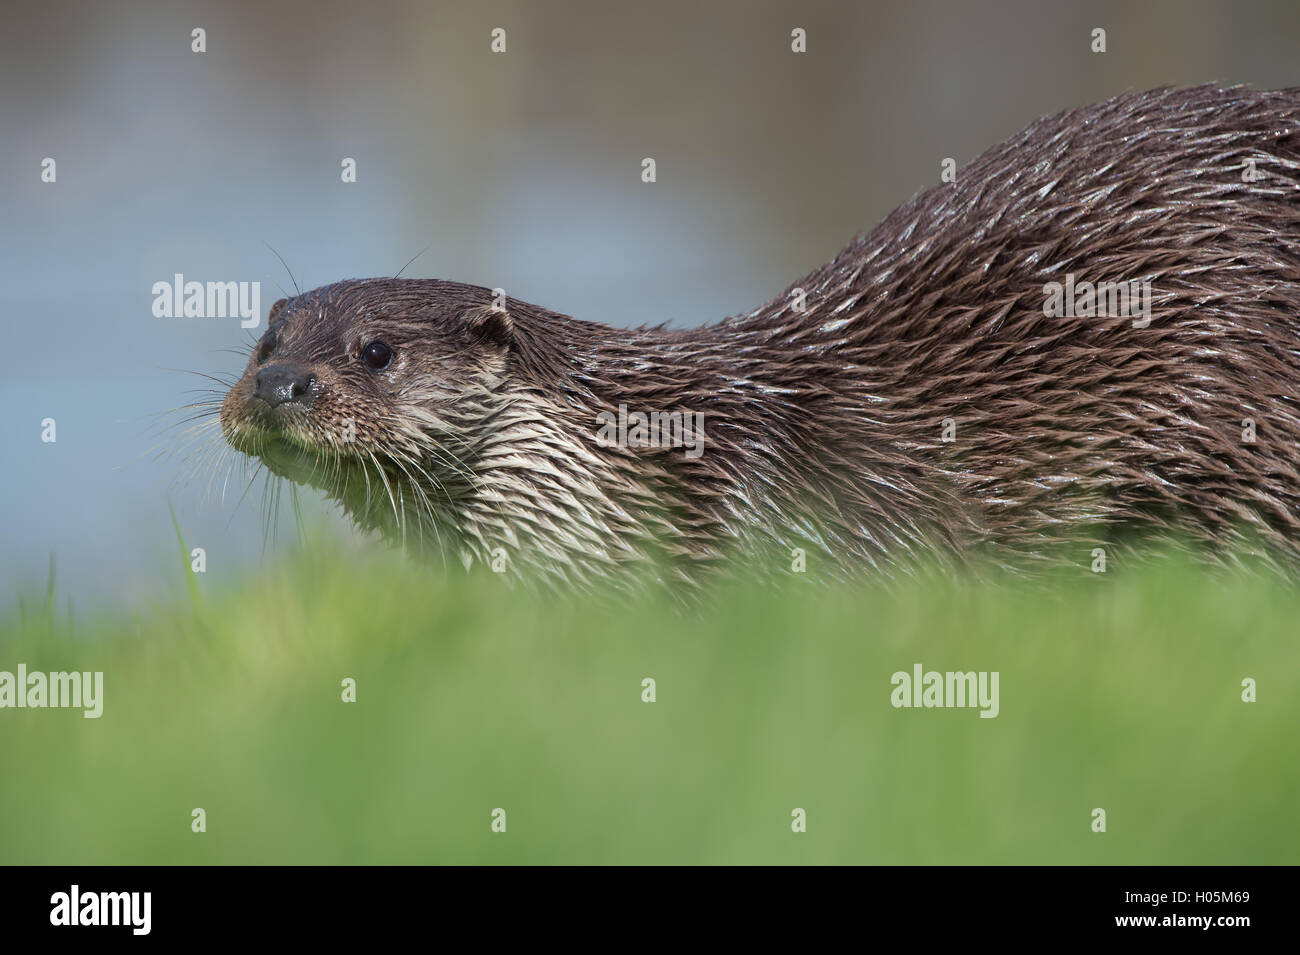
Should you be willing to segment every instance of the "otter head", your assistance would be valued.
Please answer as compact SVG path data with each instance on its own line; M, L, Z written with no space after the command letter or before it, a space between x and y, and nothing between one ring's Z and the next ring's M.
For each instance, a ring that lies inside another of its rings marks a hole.
M225 396L219 416L223 432L233 448L261 460L273 473L324 490L365 527L408 538L408 524L436 528L474 483L473 461L494 417L506 401L503 389L515 333L511 317L487 289L441 281L374 279L342 282L274 303L269 312L267 329L254 348L242 376Z

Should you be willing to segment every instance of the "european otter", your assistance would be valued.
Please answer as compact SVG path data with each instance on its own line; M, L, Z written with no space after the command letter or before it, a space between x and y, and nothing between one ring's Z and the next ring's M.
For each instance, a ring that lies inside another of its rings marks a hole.
M1008 566L1029 567L1063 537L1091 542L1176 536L1227 551L1255 533L1287 563L1300 557L1300 90L1200 87L1126 95L1036 122L894 212L831 261L752 313L691 330L621 329L578 319L447 280L348 280L276 303L245 372L224 400L220 420L229 442L284 476L325 489L357 521L415 549L510 566L532 580L579 583L646 575L648 557L671 579L696 584L730 555L751 569L802 547L823 574L905 570L928 558L954 562L980 552ZM658 412L671 440L640 427Z

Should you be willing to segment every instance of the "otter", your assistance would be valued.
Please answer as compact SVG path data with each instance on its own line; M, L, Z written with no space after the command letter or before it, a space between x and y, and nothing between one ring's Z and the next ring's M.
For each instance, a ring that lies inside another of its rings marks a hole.
M578 586L653 578L695 588L725 567L787 575L799 554L824 577L892 576L924 565L969 566L977 554L1031 574L1065 542L1125 550L1172 539L1203 546L1215 561L1262 544L1274 566L1300 566L1300 91L1204 86L1129 94L1037 121L894 211L879 225L759 309L699 328L623 328L577 319L471 285L439 280L350 279L276 302L242 376L225 397L219 417L227 441L280 475L324 490L358 523L419 553L488 564L542 584Z

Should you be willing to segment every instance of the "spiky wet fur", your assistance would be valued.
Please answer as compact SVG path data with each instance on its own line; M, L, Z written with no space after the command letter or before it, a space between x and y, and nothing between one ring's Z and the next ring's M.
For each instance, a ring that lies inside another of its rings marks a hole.
M897 210L838 256L753 313L697 329L623 329L575 320L513 299L493 311L491 291L452 282L386 279L344 281L277 304L270 323L280 336L269 362L291 357L321 371L322 388L311 409L274 420L258 413L249 391L257 357L227 398L221 422L232 443L287 476L324 488L361 524L418 550L500 565L528 579L570 586L660 574L695 587L729 557L748 573L786 573L796 547L820 576L906 571L927 558L956 563L977 552L1007 566L1032 569L1068 538L1081 564L1095 545L1117 550L1166 538L1204 543L1213 558L1263 541L1270 558L1292 565L1300 553L1300 93L1206 87L1126 95L1039 121ZM677 449L608 448L597 445L597 416L624 403L632 410L703 412L707 445L696 460ZM1044 285L1072 272L1086 281L1150 281L1152 324L1139 329L1128 318L1044 317ZM394 368L379 375L361 368L356 352L368 336L397 346ZM356 442L339 442L340 421L356 420ZM276 458L286 440L303 450L298 461ZM1244 418L1255 421L1256 444L1242 442ZM956 441L941 441L945 418L956 425ZM1249 159L1263 179L1242 180Z

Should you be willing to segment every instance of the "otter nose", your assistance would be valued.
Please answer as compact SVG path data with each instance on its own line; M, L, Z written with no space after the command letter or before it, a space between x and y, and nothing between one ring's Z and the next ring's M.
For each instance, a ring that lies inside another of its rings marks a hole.
M305 405L310 403L315 378L302 366L288 362L282 362L262 368L255 377L255 395L273 408L288 402L294 402Z

